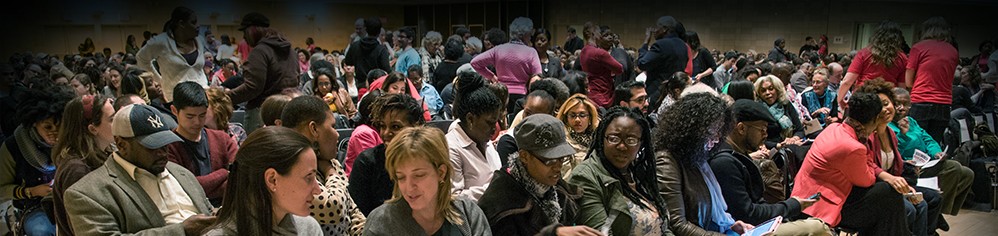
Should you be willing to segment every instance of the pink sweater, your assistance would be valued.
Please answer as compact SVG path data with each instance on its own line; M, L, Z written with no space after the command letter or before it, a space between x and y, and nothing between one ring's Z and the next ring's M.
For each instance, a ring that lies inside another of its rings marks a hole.
M374 128L367 125L360 125L352 132L348 143L346 155L344 162L344 171L348 178L349 176L354 162L359 154L363 151L383 143L383 142L378 133Z
M542 72L540 61L536 50L517 41L510 41L512 42L497 46L475 57L471 62L472 67L485 78L492 81L498 81L507 86L509 94L526 94L526 85L532 75L539 74ZM495 66L496 74L487 69L488 66Z

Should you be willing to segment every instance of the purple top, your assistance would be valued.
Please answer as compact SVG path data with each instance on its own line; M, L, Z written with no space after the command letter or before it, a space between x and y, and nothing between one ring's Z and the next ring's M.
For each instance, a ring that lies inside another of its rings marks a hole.
M536 50L517 41L510 41L512 42L497 46L476 56L471 62L472 67L485 78L493 81L497 80L507 86L509 94L526 94L526 85L532 75L539 74L542 72L540 61ZM496 74L487 69L488 66L495 66Z

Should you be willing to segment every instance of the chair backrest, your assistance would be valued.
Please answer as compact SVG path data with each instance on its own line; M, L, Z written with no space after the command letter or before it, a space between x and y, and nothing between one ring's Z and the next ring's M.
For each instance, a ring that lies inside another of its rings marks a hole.
M449 126L452 124L454 120L439 120L437 121L432 121L426 124L426 126L433 127L438 129L442 131L443 133L447 133L448 131Z
M243 123L245 120L245 110L235 110L230 118L230 122L235 123Z
M347 150L349 139L352 134L353 129L337 129L339 136L338 144L337 149L337 159L341 165L345 165L345 157Z

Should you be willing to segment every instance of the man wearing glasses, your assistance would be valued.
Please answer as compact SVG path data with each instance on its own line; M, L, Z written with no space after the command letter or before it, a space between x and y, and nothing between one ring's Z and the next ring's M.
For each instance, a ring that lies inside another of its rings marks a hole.
M633 109L637 109L647 116L648 112L647 107L649 106L648 97L645 84L643 82L631 80L622 83L616 87L613 98L613 105L617 105Z
M525 118L514 134L519 151L510 155L508 169L497 170L488 188L479 199L479 204L492 226L491 230L495 234L501 233L519 235L566 235L598 235L599 232L586 226L573 226L578 208L576 202L582 195L581 189L567 183L561 178L561 169L565 160L575 154L575 150L566 140L563 123L553 116L546 114L536 114Z

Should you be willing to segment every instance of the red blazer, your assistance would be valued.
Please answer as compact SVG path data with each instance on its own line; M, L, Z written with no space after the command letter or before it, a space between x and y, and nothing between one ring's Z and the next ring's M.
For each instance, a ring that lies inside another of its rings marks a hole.
M207 197L211 199L221 198L224 194L229 172L226 167L235 160L238 149L237 143L224 131L210 129L206 129L206 136L201 138L207 138L209 146L209 155L212 172L195 177L199 183L203 188ZM193 173L197 172L195 164L191 155L184 147L182 142L177 142L167 145L168 156L168 160L182 166Z
M842 206L854 186L868 187L874 184L875 180L873 169L869 167L870 153L865 145L858 141L856 133L851 126L839 122L828 126L817 138L807 154L803 164L796 176L792 196L806 198L818 192L822 194L820 199L812 206L802 211L807 214L821 219L833 227L840 223Z

